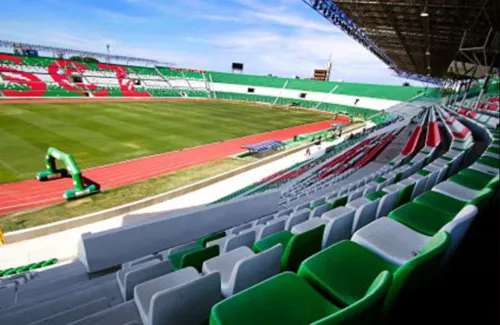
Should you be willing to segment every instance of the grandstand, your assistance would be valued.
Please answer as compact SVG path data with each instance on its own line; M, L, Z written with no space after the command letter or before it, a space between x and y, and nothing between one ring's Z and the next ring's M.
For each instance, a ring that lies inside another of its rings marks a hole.
M418 88L329 82L246 75L155 66L147 67L86 63L0 54L0 94L4 97L175 97L258 102L285 106L298 102L304 108L372 119L372 123L340 137L315 154L211 202L172 214L159 214L97 232L82 232L74 260L56 263L56 259L0 270L0 324L143 325L252 325L403 324L475 322L487 323L497 316L497 298L488 295L498 289L498 253L494 244L498 239L498 213L500 193L500 143L498 30L493 21L485 32L486 18L478 26L461 16L500 12L494 1L412 2L303 0L315 10L341 28L401 74L444 87L447 81L455 90L444 96ZM486 35L488 30L496 35L481 49L487 68L483 75L450 69L452 60L465 60L463 44L454 35L465 30ZM415 16L433 21L432 28L414 27ZM276 141L247 147L257 151ZM451 6L455 8L445 20L440 14ZM482 79L475 90L471 86L470 79ZM445 41L439 41L443 30L451 31ZM23 81L12 75L23 75Z
M424 96L424 89L419 87L409 87L330 82L237 74L158 66L150 67L69 61L45 57L33 57L0 53L0 98L51 97L61 98L68 97L109 97L210 98L226 100L254 102L286 106L297 102L300 107L365 118L369 118L381 111L404 101Z

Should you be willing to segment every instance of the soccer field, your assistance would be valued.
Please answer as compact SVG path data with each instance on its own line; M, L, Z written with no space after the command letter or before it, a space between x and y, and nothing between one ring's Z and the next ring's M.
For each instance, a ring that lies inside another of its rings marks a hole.
M73 155L79 165L83 169L151 155L289 127L326 120L328 116L300 110L287 110L247 104L223 102L207 102L183 101L177 102L107 102L32 104L0 104L0 183L5 183L34 178L36 172L44 169L44 157L49 145Z

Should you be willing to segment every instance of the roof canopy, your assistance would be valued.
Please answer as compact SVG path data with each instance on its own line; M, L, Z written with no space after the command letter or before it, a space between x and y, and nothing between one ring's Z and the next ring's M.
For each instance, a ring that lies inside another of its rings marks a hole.
M414 74L434 78L445 78L455 74L456 69L449 69L453 60L463 61L485 66L498 66L500 53L495 59L495 53L500 52L500 34L498 29L500 25L500 1L496 0L303 0L327 19L339 27L371 51L397 72L404 74Z
M33 44L29 43L16 42L5 40L0 40L0 47L30 49L40 51L50 52L63 54L68 55L73 55L86 56L93 57L99 59L107 59L115 61L123 61L139 63L144 64L159 64L160 62L156 60L149 59L137 57L118 55L112 55L103 53L65 48L50 46ZM172 63L162 63L168 65L175 65Z

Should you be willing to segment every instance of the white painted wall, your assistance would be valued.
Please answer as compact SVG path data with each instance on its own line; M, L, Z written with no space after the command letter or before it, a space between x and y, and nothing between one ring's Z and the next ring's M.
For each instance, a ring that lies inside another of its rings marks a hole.
M207 89L206 84L204 80L194 80L190 79L189 82L192 88L199 89Z
M174 87L185 89L189 89L190 87L186 80L184 79L169 79L170 84Z
M147 86L151 87L164 88L170 88L168 84L164 81L162 80L156 81L158 80L143 80L143 83Z
M306 97L305 100L318 101L335 104L354 106L354 102L358 97L359 101L356 106L358 107L376 110L382 110L391 107L400 103L400 101L355 96L323 93L319 92L304 91L298 90L263 87L250 86L244 85L239 85L220 83L211 83L211 89L215 91L228 92L243 94L248 94L248 88L254 88L255 92L252 94L259 95L272 96L277 97L295 99L300 99L300 93L306 93Z

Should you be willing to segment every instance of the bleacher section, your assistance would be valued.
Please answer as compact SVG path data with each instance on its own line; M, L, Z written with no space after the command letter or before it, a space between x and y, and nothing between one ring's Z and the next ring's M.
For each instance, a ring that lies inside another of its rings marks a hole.
M128 65L72 61L45 57L34 57L0 53L0 97L168 97L177 97L212 98L256 102L313 109L367 119L373 116L378 116L374 123L382 123L388 120L388 115L377 113L401 102L417 98L423 94L423 89L418 87L408 87L332 82L236 74L158 66L147 67Z
M312 80L238 74L215 72L207 72L211 83L211 89L215 91L218 98L227 98L235 100L254 100L260 102L274 103L282 105L289 105L297 102L301 107L314 108L321 110L334 111L345 109L367 118L381 110L391 107L402 101L407 101L422 96L425 88L346 83L342 82L325 82Z
M409 118L400 118L377 125L318 156L274 174L214 204L198 208L186 214L129 225L98 233L84 233L78 248L79 261L37 272L32 271L0 280L0 323L12 325L38 324L175 325L232 325L373 324L379 321L403 324L412 316L406 312L402 319L394 319L397 310L416 295L424 292L426 297L433 296L436 286L451 267L465 237L477 223L496 216L490 214L491 197L499 195L500 141L499 118L464 108L431 104L412 114L417 126L409 126ZM395 136L411 129L411 134L400 154L381 167L357 177ZM419 314L425 307L412 304L411 311Z
M416 96L423 91L423 88L415 87L386 86L384 85L365 84L338 82L326 82L311 80L284 78L269 76L248 75L218 72L209 72L212 82L217 83L261 87L283 89L286 83L286 89L320 93L330 93L336 86L335 94L363 97L367 97L394 100L404 101Z
M177 69L175 74L161 73L159 69L171 71L165 68L130 66L100 63L78 62L60 59L20 56L0 53L0 95L7 97L101 97L185 97L206 98L210 97L205 78L205 72L201 71Z

